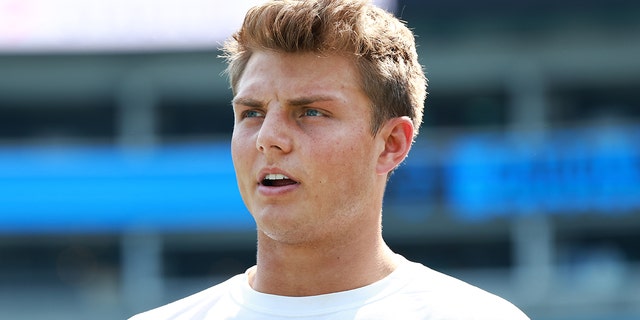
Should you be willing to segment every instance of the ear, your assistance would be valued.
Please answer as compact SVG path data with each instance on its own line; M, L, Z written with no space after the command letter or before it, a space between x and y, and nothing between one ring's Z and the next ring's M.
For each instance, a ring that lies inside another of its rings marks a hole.
M412 145L414 130L413 124L410 118L405 116L390 119L385 123L378 134L383 143L383 147L381 152L379 155L376 170L378 175L386 175L398 166L406 157Z

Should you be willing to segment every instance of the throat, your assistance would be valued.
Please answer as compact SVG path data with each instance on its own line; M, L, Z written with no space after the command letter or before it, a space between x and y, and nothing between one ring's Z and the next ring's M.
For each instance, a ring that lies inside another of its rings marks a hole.
M389 275L397 266L395 254L387 247L369 250L359 250L355 253L349 250L341 250L332 245L322 246L292 245L274 241L263 233L258 232L257 267L249 273L250 277L249 281L252 288L259 292L287 296L309 296L339 292L359 288L380 280Z

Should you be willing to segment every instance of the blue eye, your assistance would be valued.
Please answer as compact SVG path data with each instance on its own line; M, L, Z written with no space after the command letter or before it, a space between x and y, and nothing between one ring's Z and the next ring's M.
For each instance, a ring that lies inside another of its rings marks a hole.
M249 118L262 117L263 115L263 113L257 110L249 110L242 112L242 118Z
M323 113L315 109L306 109L304 112L304 116L316 117L317 116L323 116Z

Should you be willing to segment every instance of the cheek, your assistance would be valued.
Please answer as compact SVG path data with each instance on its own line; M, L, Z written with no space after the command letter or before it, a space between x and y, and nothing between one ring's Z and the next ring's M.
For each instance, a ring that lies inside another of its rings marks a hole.
M317 147L313 149L312 157L309 161L316 161L321 167L319 169L323 174L323 182L330 181L341 185L345 188L350 188L361 183L368 173L374 172L374 168L371 164L371 160L372 156L369 152L371 148L360 139L340 139L323 145L323 148Z
M241 166L241 161L243 158L241 155L241 150L237 144L233 142L231 144L231 155L234 168L235 168L236 174L238 173Z
M231 142L231 152L234 162L238 159L241 159L243 155L244 155L251 151L255 146L255 140L252 140L251 134L245 129L236 127L232 133Z
M251 157L251 148L254 148L255 145L250 142L246 138L239 136L234 132L231 142L231 154L233 163L236 173L238 177L244 172L250 172L249 167L251 165L250 161Z

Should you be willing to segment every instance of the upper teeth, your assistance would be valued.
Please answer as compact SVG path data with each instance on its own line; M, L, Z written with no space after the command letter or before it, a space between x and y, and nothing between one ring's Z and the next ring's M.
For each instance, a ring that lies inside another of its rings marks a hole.
M267 180L278 180L289 179L288 177L282 174L267 174L264 179Z

